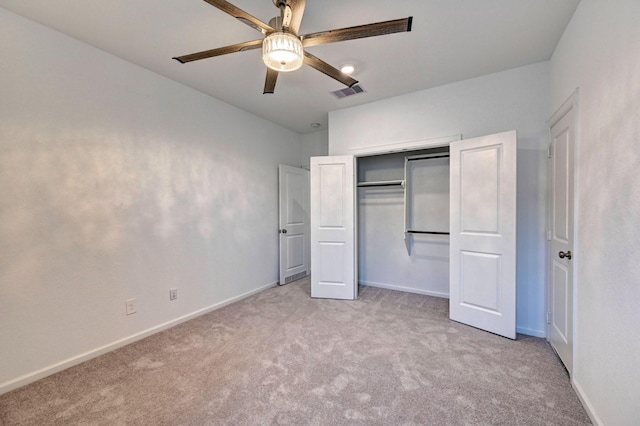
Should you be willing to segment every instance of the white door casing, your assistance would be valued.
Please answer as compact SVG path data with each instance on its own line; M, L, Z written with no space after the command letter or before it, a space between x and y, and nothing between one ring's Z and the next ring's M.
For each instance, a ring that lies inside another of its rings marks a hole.
M311 157L311 164L310 210L311 218L311 268L313 272L311 279L311 297L353 300L357 298L357 274L355 206L355 156L347 156Z
M516 197L517 165L517 139L516 130L451 143L450 150L450 319L513 339L516 337Z
M548 306L549 312L548 337L550 343L571 375L573 363L573 276L574 208L574 146L575 142L574 123L574 96L550 121L550 205L549 224L550 228L549 259L549 283Z
M285 165L279 165L279 242L280 264L279 281L280 285L305 277L309 272L310 261L309 257L309 171Z

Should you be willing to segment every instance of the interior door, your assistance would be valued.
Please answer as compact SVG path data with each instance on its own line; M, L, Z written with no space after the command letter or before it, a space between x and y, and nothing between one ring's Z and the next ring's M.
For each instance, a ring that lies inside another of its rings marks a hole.
M309 171L285 165L279 165L279 229L280 265L279 284L285 284L307 276L309 271L309 222L308 218L309 212L308 206L309 184Z
M355 220L355 156L311 157L311 187L310 196L311 232L311 297L354 300L357 296L357 270Z
M549 270L550 287L548 304L550 313L548 334L550 343L557 353L570 374L572 373L573 347L573 272L572 262L573 254L573 202L574 174L573 170L574 148L574 135L573 126L574 120L573 107L568 112L553 124L551 128L550 163L551 196L550 209L550 249Z
M516 181L517 139L515 130L503 133L454 142L450 146L450 319L513 339L516 337Z

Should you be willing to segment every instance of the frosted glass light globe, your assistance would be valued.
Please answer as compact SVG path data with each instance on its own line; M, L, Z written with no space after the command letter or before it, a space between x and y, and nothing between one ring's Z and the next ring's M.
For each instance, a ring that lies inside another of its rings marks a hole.
M281 32L277 32L267 36L263 42L263 60L266 66L276 71L283 72L290 72L298 69L302 66L304 54L302 44L299 38L292 34Z

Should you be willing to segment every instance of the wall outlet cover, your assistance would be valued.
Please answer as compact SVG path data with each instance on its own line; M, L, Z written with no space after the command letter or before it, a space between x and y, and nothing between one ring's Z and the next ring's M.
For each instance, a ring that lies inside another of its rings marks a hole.
M126 303L126 315L130 315L136 313L137 311L137 303L136 298L134 298L126 300L125 305Z

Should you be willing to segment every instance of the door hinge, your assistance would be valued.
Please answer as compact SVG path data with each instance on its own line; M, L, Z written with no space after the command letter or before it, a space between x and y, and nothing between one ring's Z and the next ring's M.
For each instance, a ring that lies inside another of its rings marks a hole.
M547 158L552 158L552 147L550 144L548 147L547 154Z
M549 310L546 315L546 322L547 324L551 324L551 313Z
M547 230L547 241L551 241L552 237L552 232L549 228L549 230Z

